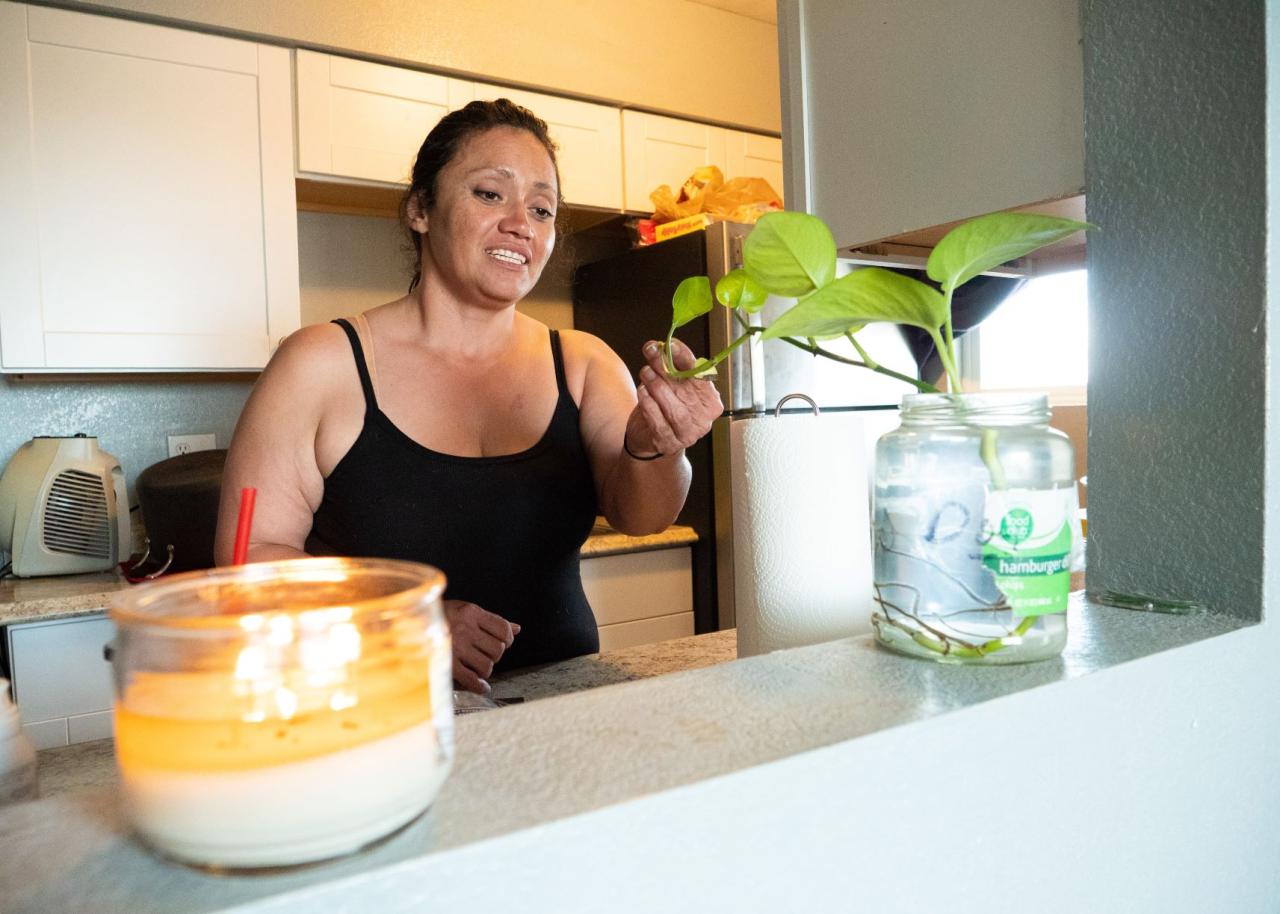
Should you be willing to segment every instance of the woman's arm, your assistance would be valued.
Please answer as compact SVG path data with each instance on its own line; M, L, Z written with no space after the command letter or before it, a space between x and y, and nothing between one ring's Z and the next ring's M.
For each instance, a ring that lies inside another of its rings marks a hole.
M600 508L613 527L632 536L658 532L672 524L684 503L691 476L684 450L706 434L723 409L718 393L709 381L669 379L662 369L661 347L653 341L644 348L648 367L641 372L641 387L637 392L621 359L599 340L586 334L573 334L582 341L587 367L580 407L582 435L592 465ZM673 357L678 368L691 367L695 358L684 344L673 340ZM657 454L655 459L639 459Z
M339 328L323 325L302 329L284 341L256 383L237 424L223 474L218 526L215 541L215 562L221 566L231 562L241 489L255 486L257 493L248 556L248 562L300 557L323 493L323 477L317 464L316 445L325 399L333 394L334 364L341 364L343 338Z

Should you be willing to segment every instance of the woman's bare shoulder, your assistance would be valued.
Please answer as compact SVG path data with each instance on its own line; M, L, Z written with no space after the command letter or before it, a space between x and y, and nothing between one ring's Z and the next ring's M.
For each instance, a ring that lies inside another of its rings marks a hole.
M334 324L326 323L303 327L286 337L273 355L256 386L260 395L274 400L278 396L287 396L297 404L322 401L341 388L354 370L352 349L342 328Z
M592 334L582 331L571 329L560 330L560 336L563 350L567 359L575 357L588 364L601 359L609 363L620 361L619 355L602 340Z

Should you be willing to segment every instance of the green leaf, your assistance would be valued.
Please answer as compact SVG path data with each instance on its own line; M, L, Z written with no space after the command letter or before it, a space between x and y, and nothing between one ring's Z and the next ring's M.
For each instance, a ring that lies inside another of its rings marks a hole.
M744 267L747 273L771 294L792 297L804 295L830 282L835 274L836 248L830 232L821 219L804 213L783 211L765 214L759 220L743 244Z
M1088 223L1051 216L1017 213L994 213L967 222L950 231L932 251L927 263L927 276L942 285L944 292L951 291L976 276L999 265L1026 255L1044 246L1091 227Z
M711 311L714 306L708 278L703 275L685 278L678 286L673 296L673 308L672 331L687 324L698 317Z
M803 337L831 338L856 331L865 323L888 322L913 325L935 334L946 318L946 299L932 287L913 279L881 268L867 267L853 272L818 290L781 315L762 334L762 338Z
M769 293L743 269L735 269L728 273L716 284L715 293L717 300L727 308L742 308L750 313L758 312L765 304Z

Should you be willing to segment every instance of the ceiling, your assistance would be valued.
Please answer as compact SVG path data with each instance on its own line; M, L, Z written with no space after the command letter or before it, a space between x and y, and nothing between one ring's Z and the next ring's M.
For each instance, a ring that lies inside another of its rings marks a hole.
M690 1L772 24L776 24L776 0L690 0Z

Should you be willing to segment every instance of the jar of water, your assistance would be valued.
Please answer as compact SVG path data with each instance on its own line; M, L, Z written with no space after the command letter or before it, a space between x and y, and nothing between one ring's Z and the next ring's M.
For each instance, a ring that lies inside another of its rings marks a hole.
M1072 445L1065 434L1048 426L1050 412L1045 395L983 394L920 394L903 397L900 427L882 437L877 444L873 507L875 613L872 620L878 642L896 651L941 662L999 664L1039 660L1059 655L1067 639L1066 609L1072 563L1080 547Z

